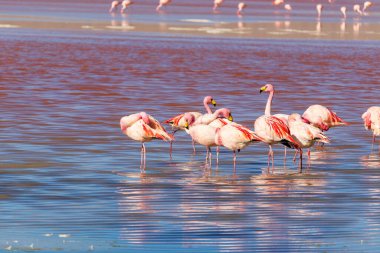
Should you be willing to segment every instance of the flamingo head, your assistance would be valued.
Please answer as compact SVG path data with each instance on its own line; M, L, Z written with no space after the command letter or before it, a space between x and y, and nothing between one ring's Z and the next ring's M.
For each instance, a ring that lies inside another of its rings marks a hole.
M233 118L230 110L226 108L222 108L220 109L215 111L215 115L216 113L217 117L220 117L228 119L229 121L233 121Z
M210 96L206 96L204 99L204 104L212 104L215 108L216 105L216 101Z
M186 129L189 129L189 125L190 127L195 120L195 118L193 114L189 113L185 113L184 117L183 117L185 121L185 124L184 125Z
M139 119L141 119L147 124L151 123L150 122L148 114L144 112L140 112L139 115Z
M260 88L260 93L264 92L262 91L269 92L274 92L274 88L272 84L266 84L266 85Z

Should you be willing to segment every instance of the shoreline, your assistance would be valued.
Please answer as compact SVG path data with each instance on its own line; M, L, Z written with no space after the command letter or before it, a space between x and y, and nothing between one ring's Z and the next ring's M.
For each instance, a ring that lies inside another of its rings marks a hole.
M8 17L3 16L0 20L0 30L13 29L13 30L22 29L36 30L49 32L54 31L82 31L100 33L117 33L121 35L129 33L151 33L157 35L197 36L217 38L221 37L230 38L274 39L292 39L329 40L380 41L380 24L374 23L348 22L331 22L317 21L313 22L289 21L276 21L244 22L243 20L235 22L215 22L211 20L193 19L185 19L174 22L170 21L166 22L151 23L145 22L131 22L128 18L118 19L112 19L108 21L58 21L53 19L43 20L34 20L28 16Z

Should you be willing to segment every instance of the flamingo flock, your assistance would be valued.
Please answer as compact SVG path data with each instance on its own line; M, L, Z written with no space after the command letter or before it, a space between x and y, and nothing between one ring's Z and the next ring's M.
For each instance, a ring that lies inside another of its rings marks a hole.
M128 7L134 3L132 0L125 0L121 1L115 0L111 2L111 6L109 10L110 13L117 11L118 6L122 6L120 12L124 13ZM356 4L352 6L352 11L358 15L362 16L363 15L367 15L367 10L374 4L370 1L365 1L362 5ZM276 7L280 7L282 6L285 10L289 12L293 10L293 8L290 3L286 3L285 0L273 0L272 5ZM214 0L213 3L212 9L214 13L217 13L219 9L224 3L225 0ZM172 0L159 0L156 10L158 13L162 8L171 4ZM237 10L236 14L239 16L243 16L243 11L248 5L244 2L239 2L237 6ZM317 14L317 18L319 19L321 18L324 7L323 3L317 3L315 6ZM344 20L347 16L347 6L341 6L339 10L342 13ZM328 0L328 4L332 4L336 1Z
M269 94L263 115L257 118L254 123L254 130L233 121L232 112L225 107L211 112L209 104L216 106L215 100L210 96L206 96L203 101L206 113L194 112L185 112L162 122L171 126L173 130L172 134L168 133L158 120L144 112L137 113L122 117L120 121L121 132L131 139L141 143L141 162L140 166L142 173L146 166L146 149L144 143L157 139L170 142L174 142L174 133L179 130L187 131L193 141L193 147L195 152L194 142L206 148L205 168L211 168L212 155L210 147L225 147L233 152L233 165L234 173L236 172L237 152L254 143L264 143L268 145L268 171L274 171L274 162L273 145L281 144L288 148L295 149L299 157L298 171L302 174L303 162L303 149L308 149L308 162L310 166L310 148L316 143L330 143L330 138L324 133L331 128L349 124L343 120L333 111L323 105L310 105L302 115L297 113L272 115L271 108L275 92L274 86L268 83L259 89L260 93L265 92ZM365 128L372 131L374 144L376 136L380 136L380 106L371 106L362 116Z

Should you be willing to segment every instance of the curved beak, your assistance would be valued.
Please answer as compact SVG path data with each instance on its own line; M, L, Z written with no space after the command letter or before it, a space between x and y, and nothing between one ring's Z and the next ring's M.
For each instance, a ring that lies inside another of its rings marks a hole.
M261 93L266 90L266 86L264 86L260 88L260 93Z
M233 120L233 118L231 114L230 114L228 118L228 120L232 122Z
M216 106L216 102L213 98L211 101L211 102L214 107Z

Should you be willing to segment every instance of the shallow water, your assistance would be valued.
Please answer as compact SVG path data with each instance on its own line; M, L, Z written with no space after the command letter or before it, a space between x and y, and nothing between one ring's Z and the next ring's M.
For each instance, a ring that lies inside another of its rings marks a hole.
M380 246L380 183L380 158L378 144L371 148L371 134L364 129L360 116L369 106L378 104L380 68L376 68L380 51L377 41L288 40L162 36L143 34L128 37L120 33L67 30L51 33L48 29L1 29L0 122L0 209L0 247L4 250L143 252L324 252L377 252ZM267 146L260 144L250 146L239 153L236 176L232 167L232 152L222 149L219 166L209 171L204 170L205 149L197 145L197 153L192 155L191 140L183 133L176 134L173 158L168 157L169 144L158 141L147 143L147 166L145 175L140 174L140 145L129 140L119 132L119 119L123 116L144 110L162 121L184 111L203 110L201 102L205 95L213 95L219 107L230 107L236 121L252 128L254 120L263 113L268 94L259 94L260 87L268 82L275 85L276 91L273 106L274 113L304 112L308 105L319 103L329 107L351 125L326 132L333 142L322 149L312 149L311 167L300 175L292 161L293 151L288 151L288 158L284 167L282 147L275 147L275 174L266 175Z

